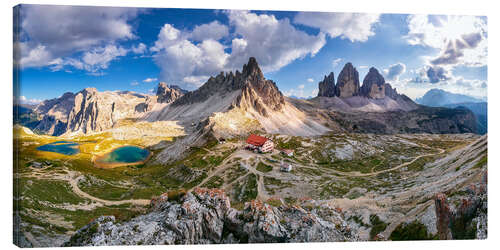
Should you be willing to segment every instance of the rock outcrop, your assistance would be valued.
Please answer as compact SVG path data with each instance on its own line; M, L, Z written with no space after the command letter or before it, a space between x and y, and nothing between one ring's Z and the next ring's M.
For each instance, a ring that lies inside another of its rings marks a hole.
M330 97L334 97L335 96L336 88L335 83L334 74L332 71L329 75L324 77L323 81L319 82L319 87L318 96Z
M363 84L360 89L360 94L363 96L370 98L377 99L381 99L385 97L385 80L382 75L378 72L378 70L373 67L371 67L368 73L365 77L363 81Z
M158 85L156 94L158 103L169 103L173 102L183 95L185 92L184 90L180 89L180 87L173 85L169 87L166 83L162 82L161 81Z
M168 195L164 195L152 201L150 212L126 222L117 222L113 216L100 217L75 233L64 246L84 246L115 245L188 244L235 243L309 242L353 241L357 239L354 232L349 229L341 214L335 210L327 207L318 207L309 211L297 206L286 206L274 207L259 201L247 202L242 212L230 207L230 198L221 190L196 188L193 192L187 193L182 198L176 197L169 201Z
M360 87L359 78L359 74L355 67L349 62L344 66L342 70L338 76L336 88L336 96L344 98L354 96L358 96Z
M435 198L435 203L436 211L438 236L440 240L463 239L487 239L487 172L484 172L481 182L467 186L464 191L465 195L457 197L453 197L453 201L450 201L446 194L442 193L437 194Z

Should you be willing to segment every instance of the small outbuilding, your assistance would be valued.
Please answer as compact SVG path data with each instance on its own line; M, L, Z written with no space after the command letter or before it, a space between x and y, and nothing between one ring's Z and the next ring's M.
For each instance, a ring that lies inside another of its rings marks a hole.
M284 155L291 157L294 155L294 150L290 149L281 149L280 152Z
M282 162L280 167L280 171L285 172L291 172L292 170L292 165L288 163L284 163Z

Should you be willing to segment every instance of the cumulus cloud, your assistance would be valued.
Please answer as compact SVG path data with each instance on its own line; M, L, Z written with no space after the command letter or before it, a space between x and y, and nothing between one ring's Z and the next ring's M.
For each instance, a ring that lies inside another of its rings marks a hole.
M313 78L309 78L308 77L307 82L312 83L314 82L314 79Z
M294 23L300 24L311 27L317 28L326 33L332 38L339 37L343 39L348 39L352 42L362 42L367 41L369 37L374 35L373 25L379 21L379 14L346 13L327 13L325 12L321 13L315 12L299 12L294 19Z
M158 80L157 78L147 78L143 80L143 82L150 83L150 82L154 82Z
M314 56L325 44L325 35L321 33L317 35L310 35L295 28L288 19L278 19L273 15L257 14L246 11L232 11L222 12L228 16L229 22L229 27L216 22L196 26L192 31L186 30L180 30L168 23L163 26L158 35L158 39L150 50L154 53L153 57L156 64L161 68L160 79L178 84L187 89L192 89L200 86L211 76L223 71L241 69L242 65L247 62L249 57L255 57L264 72L275 71L297 59L307 56ZM226 37L234 37L225 45L220 39ZM213 34L208 34L208 27L215 27ZM228 35L229 29L233 32Z
M207 39L218 40L222 38L227 36L229 34L229 30L227 26L219 23L218 21L213 21L213 22L206 24L199 25L194 28L191 34L191 36L192 40L197 41L202 41Z
M260 15L246 11L228 11L229 24L234 28L234 33L239 38L233 39L232 46L233 51L229 59L229 68L240 68L243 64L247 62L249 57L254 56L262 67L265 72L277 70L297 59L302 58L308 55L314 56L325 45L326 41L324 33L320 33L316 36L308 34L295 28L287 18L282 19L278 19L273 15L262 14Z
M386 77L386 79L391 80L398 80L400 75L404 73L406 70L406 65L400 62L389 66L389 68L383 70L384 73Z
M147 48L145 44L144 43L140 43L136 46L132 46L131 51L136 54L144 54L146 52Z
M54 6L32 5L23 5L20 12L21 22L21 27L20 40L16 42L20 49L20 52L15 59L15 63L22 67L37 67L57 64L51 69L60 70L63 65L57 63L65 63L69 61L68 57L80 52L84 55L88 52L100 48L105 48L110 44L123 40L135 39L137 37L133 34L132 26L127 22L136 17L138 10L133 8L102 8L78 6ZM107 67L108 62L99 65Z
M431 67L433 66L429 67L428 67L426 71L426 75L430 83L437 83L441 81L445 81L450 79L451 78L450 74L449 70L448 72L445 68L438 66Z
M191 79L184 79L187 77L194 77L198 79L203 78L205 79L215 72L222 71L229 56L224 50L224 46L216 40L209 39L196 44L188 39L189 35L182 32L169 24L165 24L160 31L158 38L151 50L157 53L153 57L156 63L161 69L160 78L168 82L181 82L185 83L183 87L190 88L196 88L202 84Z
M483 17L469 16L455 16L411 15L407 18L409 31L406 37L409 44L425 46L438 49L439 51L436 57L429 58L429 62L433 65L447 66L452 67L458 65L472 66L475 67L487 65L487 26L486 21Z
M139 82L135 81L132 81L131 84L131 86L135 86L139 85Z
M64 59L58 58L53 61L51 69L54 71L60 70L65 66L71 66L77 69L89 71L88 72L93 75L103 75L102 70L107 69L111 61L112 61L119 57L126 55L128 51L123 47L110 44L104 47L97 47L91 50L86 52L82 55L81 59L69 58Z

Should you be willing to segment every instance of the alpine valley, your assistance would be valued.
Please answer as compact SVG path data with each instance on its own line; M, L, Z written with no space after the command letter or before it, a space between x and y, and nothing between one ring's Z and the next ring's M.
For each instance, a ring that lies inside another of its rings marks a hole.
M348 62L337 76L332 71L318 83L318 96L303 100L284 96L273 81L265 78L256 60L252 56L239 72L223 72L210 78L195 91L186 91L177 86L159 83L155 95L118 91L99 92L94 88L86 88L77 93L65 93L61 97L44 101L35 106L14 105L14 158L15 172L14 201L15 239L21 246L38 247L104 245L243 243L440 239L483 239L487 237L487 135L474 112L462 105L434 107L418 104L391 86L374 67L361 79L354 65ZM267 138L275 146L270 152L262 153L248 149L247 137L252 134ZM72 153L61 153L60 146Z

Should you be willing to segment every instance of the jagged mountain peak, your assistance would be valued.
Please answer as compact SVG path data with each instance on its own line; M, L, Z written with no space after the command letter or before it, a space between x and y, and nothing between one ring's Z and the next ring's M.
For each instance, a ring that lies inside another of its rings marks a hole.
M187 93L171 105L176 106L203 102L215 95L223 96L236 91L242 91L232 103L231 106L238 107L246 110L252 108L262 115L267 116L267 109L280 110L285 102L284 97L274 82L265 78L255 58L250 56L248 63L243 66L242 72L236 71L236 73L230 72L220 72L217 76L209 78L206 83L196 90Z
M345 64L338 77L336 88L336 96L343 97L349 97L358 95L360 86L359 81L359 74L355 67L349 62Z
M256 77L262 78L264 77L262 72L259 66L255 57L250 57L248 63L243 66L243 68L242 73L244 77L247 77L251 75L258 76Z
M334 74L332 71L327 77L325 74L323 81L319 82L319 87L318 96L333 97L335 96L335 92L336 88L335 83Z
M371 67L368 73L365 77L363 81L363 84L360 89L360 94L363 96L375 99L380 99L386 97L385 92L386 94L385 87L385 80L384 78L375 67Z

